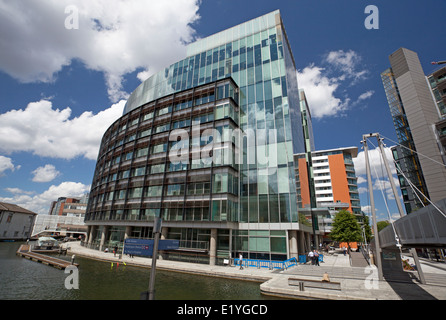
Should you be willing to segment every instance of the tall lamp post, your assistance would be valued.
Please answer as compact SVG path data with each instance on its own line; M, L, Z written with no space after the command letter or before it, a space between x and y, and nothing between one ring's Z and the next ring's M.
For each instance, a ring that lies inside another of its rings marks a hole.
M162 220L160 217L156 217L154 222L154 226L153 230L154 234L154 245L152 257L150 280L148 294L148 300L154 300L155 298L155 285L156 267L156 263L157 259L159 242L161 230Z

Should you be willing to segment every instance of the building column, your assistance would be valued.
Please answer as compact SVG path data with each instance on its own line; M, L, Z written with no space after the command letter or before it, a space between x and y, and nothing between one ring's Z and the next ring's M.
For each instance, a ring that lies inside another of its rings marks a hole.
M298 254L300 255L304 255L306 254L305 249L305 235L304 231L298 231Z
M88 226L88 233L87 231L88 238L86 239L88 246L91 245L92 241L93 241L94 233L96 229L96 226L90 225L92 226Z
M168 234L169 230L170 229L166 227L162 227L160 238L161 239L167 239Z
M160 236L160 240L164 240L167 239L168 233L169 228L165 227L162 227L161 230ZM165 259L164 255L164 251L159 251L159 255L158 258L159 260L163 260Z
M129 238L131 234L132 230L133 227L131 226L126 226L124 237L124 242L125 240L125 239Z
M298 244L297 235L298 231L296 230L290 230L288 231L289 237L289 259L294 258L298 259Z
M216 263L217 245L217 229L213 228L215 229L211 229L210 242L210 248L209 252L210 256L210 260L209 264L211 265L215 265Z
M308 250L311 250L311 235L308 231L305 235L306 235L306 242Z
M104 246L105 244L105 240L109 230L109 226L104 226L103 231L101 236L101 240L100 244L99 251L103 251L105 249Z

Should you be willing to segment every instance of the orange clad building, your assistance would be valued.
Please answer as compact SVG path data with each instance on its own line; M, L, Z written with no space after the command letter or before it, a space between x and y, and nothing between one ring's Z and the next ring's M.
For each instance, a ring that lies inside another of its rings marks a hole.
M319 219L319 228L322 228L325 234L329 233L331 229L332 218L337 211L343 209L350 211L357 216L359 221L361 221L362 216L358 190L357 185L357 179L353 163L353 159L357 157L358 150L356 147L341 148L317 151L311 152L311 165L308 167L306 158L304 154L295 155L295 162L297 162L297 170L296 175L298 202L300 208L310 208L311 198L310 186L311 180L314 184L314 192L316 208L328 208L332 215L330 218Z

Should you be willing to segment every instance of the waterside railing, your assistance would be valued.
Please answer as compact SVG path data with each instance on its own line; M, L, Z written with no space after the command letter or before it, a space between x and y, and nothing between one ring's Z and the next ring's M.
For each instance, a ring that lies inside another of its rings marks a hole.
M296 258L292 258L284 261L264 260L256 259L242 259L241 263L243 268L244 267L255 267L261 269L259 268L278 269L286 269L295 265L297 265L298 262ZM234 258L234 265L236 266L240 266L240 259L236 258L235 260Z

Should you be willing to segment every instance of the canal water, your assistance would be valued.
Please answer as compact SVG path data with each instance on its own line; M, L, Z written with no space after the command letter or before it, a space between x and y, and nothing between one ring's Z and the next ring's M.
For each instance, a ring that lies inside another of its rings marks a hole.
M76 257L76 261L79 265L79 289L66 289L65 282L70 274L56 268L32 261L15 254L22 242L0 242L0 300L139 300L141 292L148 290L150 269L120 265L103 262ZM271 298L260 294L260 283L200 276L157 270L155 290L157 300L262 300ZM70 260L69 255L64 258Z

